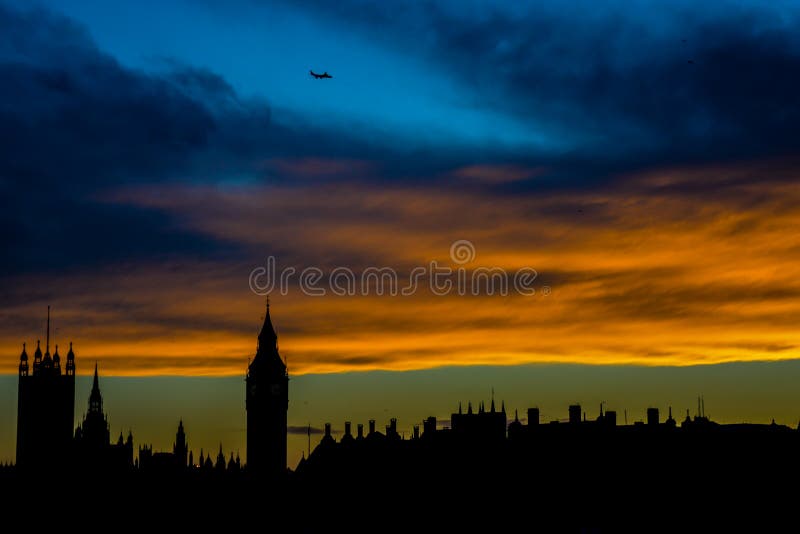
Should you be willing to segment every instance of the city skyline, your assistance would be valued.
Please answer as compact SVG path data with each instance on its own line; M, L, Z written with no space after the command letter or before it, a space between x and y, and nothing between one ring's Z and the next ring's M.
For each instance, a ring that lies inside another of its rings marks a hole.
M757 500L767 511L792 496L776 490L794 471L793 454L800 437L800 139L795 132L800 121L800 3L794 0L588 0L196 1L0 0L0 482L37 483L28 473L86 472L157 498L160 480L179 475L188 502L210 490L238 508L277 490L293 512L323 504L315 520L341 516L330 480L367 503L396 488L416 497L383 502L386 511L436 506L469 520L468 506L447 507L438 497L465 484L472 493L513 486L517 475L545 481L517 495L525 508L503 503L486 511L535 510L615 514L628 501L650 511L705 482L735 510ZM618 475L628 490L612 495L605 483ZM214 464L190 470L202 452Z
M380 430L383 424L399 418L398 435L406 439L430 417L438 419L438 429L451 427L449 416L457 401L459 410L489 411L494 399L496 385L500 386L497 403L508 415L523 410L520 420L527 425L526 411L536 405L542 423L570 420L566 405L581 404L583 416L593 421L602 410L613 410L621 427L646 421L649 410L673 413L680 422L682 415L715 414L713 420L722 424L771 423L800 429L800 416L796 410L800 397L792 378L800 368L800 362L786 362L786 369L771 369L772 375L761 379L754 361L737 370L736 365L665 368L630 368L571 366L545 366L482 368L470 377L468 367L435 369L432 376L425 376L426 370L408 373L383 372L383 378L366 373L308 376L323 388L307 386L295 394L291 387L287 439L287 467L292 469L321 442L326 424L336 440L344 434L345 422L365 427L372 420ZM138 461L140 446L155 452L170 450L171 431L184 421L195 438L187 449L198 458L202 451L215 453L219 445L228 454L244 457L246 428L242 410L245 392L243 375L229 379L204 377L204 386L181 387L180 381L192 381L190 377L133 378L125 387L111 387L112 413L123 412L108 421L110 438L132 434L138 437L131 459ZM94 378L75 391L74 429L88 414L81 401L98 387L98 364L95 360ZM0 441L0 463L15 463L13 448L17 433L10 427L5 439ZM765 380L771 385L771 396L755 403L753 381ZM381 390L385 408L361 406L371 390ZM0 427L18 423L10 412L0 416ZM706 411L705 394L691 396L698 391L711 393L711 412ZM267 325L274 336L275 330L267 316L261 330ZM416 403L408 398L408 390L415 390ZM424 379L427 387L421 387L414 374ZM9 382L7 392L16 393L16 388ZM15 408L16 397L5 404ZM55 398L41 401L64 404ZM486 383L494 384L488 397ZM231 422L239 420L240 427L230 427ZM34 361L33 350L25 361ZM751 382L742 390L743 381Z

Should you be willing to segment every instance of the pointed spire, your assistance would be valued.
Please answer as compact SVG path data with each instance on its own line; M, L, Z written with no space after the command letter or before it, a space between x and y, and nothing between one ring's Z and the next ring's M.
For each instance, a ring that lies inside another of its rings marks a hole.
M102 413L102 397L99 386L98 371L98 365L96 361L92 388L89 399L89 413Z
M458 414L461 415L462 413L462 404L460 400L459 403Z
M260 333L258 337L259 349L268 350L276 347L277 339L277 335L271 322L269 297L267 297L266 308L266 312L263 325Z
M22 351L20 355L20 360L22 361L26 361L28 360L28 356L26 350L26 344L27 343L23 342L23 347Z
M515 422L519 422L518 414L518 410L516 408L515 410Z
M471 406L471 401L468 401L468 409L467 413L470 414L474 413L473 412L472 405Z
M501 413L505 414L506 412L504 403L504 399L502 402L501 400Z

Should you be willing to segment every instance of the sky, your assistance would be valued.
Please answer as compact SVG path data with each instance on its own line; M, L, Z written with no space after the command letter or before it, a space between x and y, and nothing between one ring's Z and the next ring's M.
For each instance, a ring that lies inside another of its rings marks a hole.
M780 362L800 359L800 221L798 175L800 67L799 4L793 1L686 1L386 2L177 1L152 2L0 1L0 269L2 373L14 375L22 345L44 341L46 306L53 306L52 344L74 342L79 374L89 374L93 360L107 377L242 377L264 314L264 291L253 291L253 274L273 260L278 272L295 274L286 291L272 290L272 316L293 377L380 376L380 372L432 372L444 392L458 387L435 369L544 365L661 369L748 361L767 377ZM432 262L470 279L482 268L513 276L535 272L531 293L441 292L423 284L410 294L379 294L375 285L342 296L331 290L331 275L341 268L360 276L369 268L392 268L401 282ZM320 269L325 296L307 294L298 279L307 269ZM581 383L563 378L566 395L580 397ZM771 418L777 404L762 401L759 418ZM308 70L332 73L333 79L314 80ZM467 257L454 255L455 244L466 245Z

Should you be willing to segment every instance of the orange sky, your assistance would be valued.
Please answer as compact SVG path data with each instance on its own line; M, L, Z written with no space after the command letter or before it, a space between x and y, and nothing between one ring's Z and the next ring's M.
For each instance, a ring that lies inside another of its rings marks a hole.
M466 181L463 188L335 186L179 186L114 190L104 201L172 212L185 228L245 247L249 254L194 263L181 258L115 265L98 272L76 271L15 279L2 313L0 340L13 355L0 360L0 372L14 373L21 343L43 338L46 304L53 305L54 337L63 355L68 340L73 340L80 361L100 360L107 374L134 375L173 374L202 375L242 374L254 348L264 301L247 287L250 271L275 255L278 268L317 266L327 273L338 265L358 271L368 266L393 267L403 274L432 260L455 267L449 257L450 243L462 238L474 243L477 255L466 267L534 268L539 273L536 296L436 296L425 290L411 296L306 297L292 284L289 295L273 295L273 315L292 374L373 369L420 369L452 364L513 364L531 362L624 363L681 365L742 360L792 359L800 357L800 190L787 179L793 168L779 162L726 167L668 169L622 179L602 190L563 190L545 195L488 196L470 185L483 172L492 183L538 173L536 169L474 167L453 175ZM304 170L313 162L280 162L283 166Z

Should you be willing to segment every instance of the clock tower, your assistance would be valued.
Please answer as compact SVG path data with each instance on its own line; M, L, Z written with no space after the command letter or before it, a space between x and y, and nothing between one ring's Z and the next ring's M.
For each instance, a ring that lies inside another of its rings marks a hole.
M286 366L278 352L277 337L271 321L269 301L267 301L266 313L261 331L259 335L256 355L248 367L246 382L247 439L247 468L251 473L277 478L286 474L287 447L288 374Z

